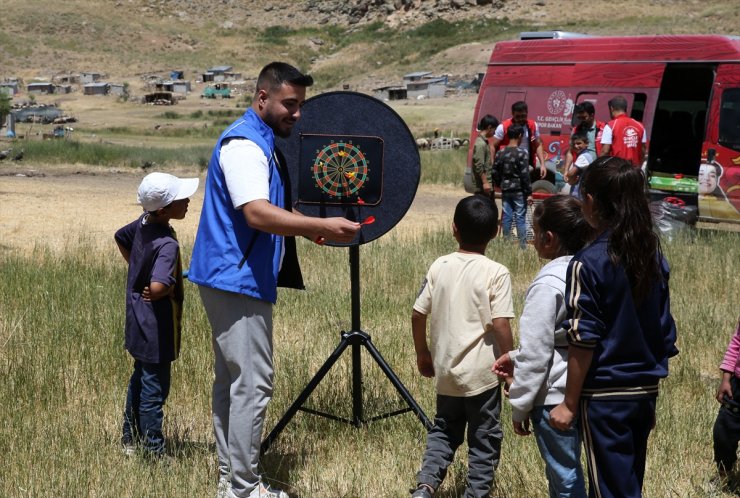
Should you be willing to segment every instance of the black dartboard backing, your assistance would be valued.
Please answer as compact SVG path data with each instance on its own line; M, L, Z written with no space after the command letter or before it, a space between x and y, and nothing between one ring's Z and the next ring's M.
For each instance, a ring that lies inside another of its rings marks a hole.
M367 243L387 233L402 219L413 201L420 179L420 159L414 138L403 120L393 109L375 98L355 92L330 92L306 99L301 111L301 117L287 139L276 138L277 146L285 155L291 179L294 207L305 215L319 217L341 217L360 222L374 216L374 223L363 225L357 237L349 244L327 243L336 246L347 246Z

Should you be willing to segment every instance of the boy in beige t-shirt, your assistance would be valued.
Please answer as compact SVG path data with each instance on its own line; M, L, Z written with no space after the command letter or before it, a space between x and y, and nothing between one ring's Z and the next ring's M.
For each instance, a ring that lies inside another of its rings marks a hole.
M507 268L487 258L485 252L487 245L496 235L498 214L495 204L487 197L476 195L460 200L454 214L453 233L459 245L458 251L439 258L430 267L414 307L412 318L412 329L418 369L423 376L436 378L437 400L434 426L428 434L426 450L412 498L430 498L441 483L459 445L463 442L467 428L469 463L466 497L488 496L498 463L503 433L500 426L501 397L498 377L490 371L496 357L511 350L513 342L509 319L514 318L510 276ZM427 314L431 316L428 347L426 333Z

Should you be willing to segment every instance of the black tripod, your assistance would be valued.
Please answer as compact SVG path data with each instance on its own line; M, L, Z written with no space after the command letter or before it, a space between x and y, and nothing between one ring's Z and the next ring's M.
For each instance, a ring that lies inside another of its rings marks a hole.
M300 410L307 413L350 424L357 427L367 423L413 411L428 431L433 425L373 344L369 335L360 329L360 291L359 246L355 245L349 248L351 291L352 332L341 331L341 341L336 348L279 421L261 445L261 453L264 454L296 413ZM352 420L302 407L304 403L349 345L352 347L352 399L353 405ZM408 407L367 419L363 419L361 352L361 346L366 348L369 353L408 405Z

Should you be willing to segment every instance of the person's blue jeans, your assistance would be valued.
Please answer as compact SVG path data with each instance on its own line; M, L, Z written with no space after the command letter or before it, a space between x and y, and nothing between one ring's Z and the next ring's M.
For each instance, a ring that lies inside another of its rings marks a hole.
M512 225L515 220L520 248L525 249L527 245L526 226L526 200L522 192L502 192L502 208L503 212L502 216L503 236L508 241L511 237Z
M127 394L122 431L122 444L130 444L141 442L145 450L157 455L162 454L165 448L165 442L162 431L162 425L164 413L163 408L170 390L170 382L171 362L161 363L147 363L135 359L134 370L130 379Z
M549 414L555 405L535 406L531 413L531 417L535 438L546 467L550 498L583 498L587 497L584 477L580 461L581 439L577 421L569 430L563 431L553 428L549 425Z

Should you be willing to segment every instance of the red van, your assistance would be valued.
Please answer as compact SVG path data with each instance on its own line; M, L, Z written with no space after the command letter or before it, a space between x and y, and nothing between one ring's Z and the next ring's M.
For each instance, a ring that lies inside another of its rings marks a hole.
M480 116L491 114L502 120L511 117L511 103L527 101L529 114L538 124L547 160L547 182L536 182L535 190L554 192L561 188L561 170L572 127L574 106L583 101L591 101L595 107L597 120L608 122L610 118L607 103L614 96L624 96L628 102L628 114L644 124L648 137L648 157L645 166L649 176L652 197L670 196L679 198L688 205L698 206L700 220L740 222L740 37L712 35L669 35L614 37L594 37L555 31L546 33L526 33L521 40L500 42L495 45L479 93L473 121L473 137Z

